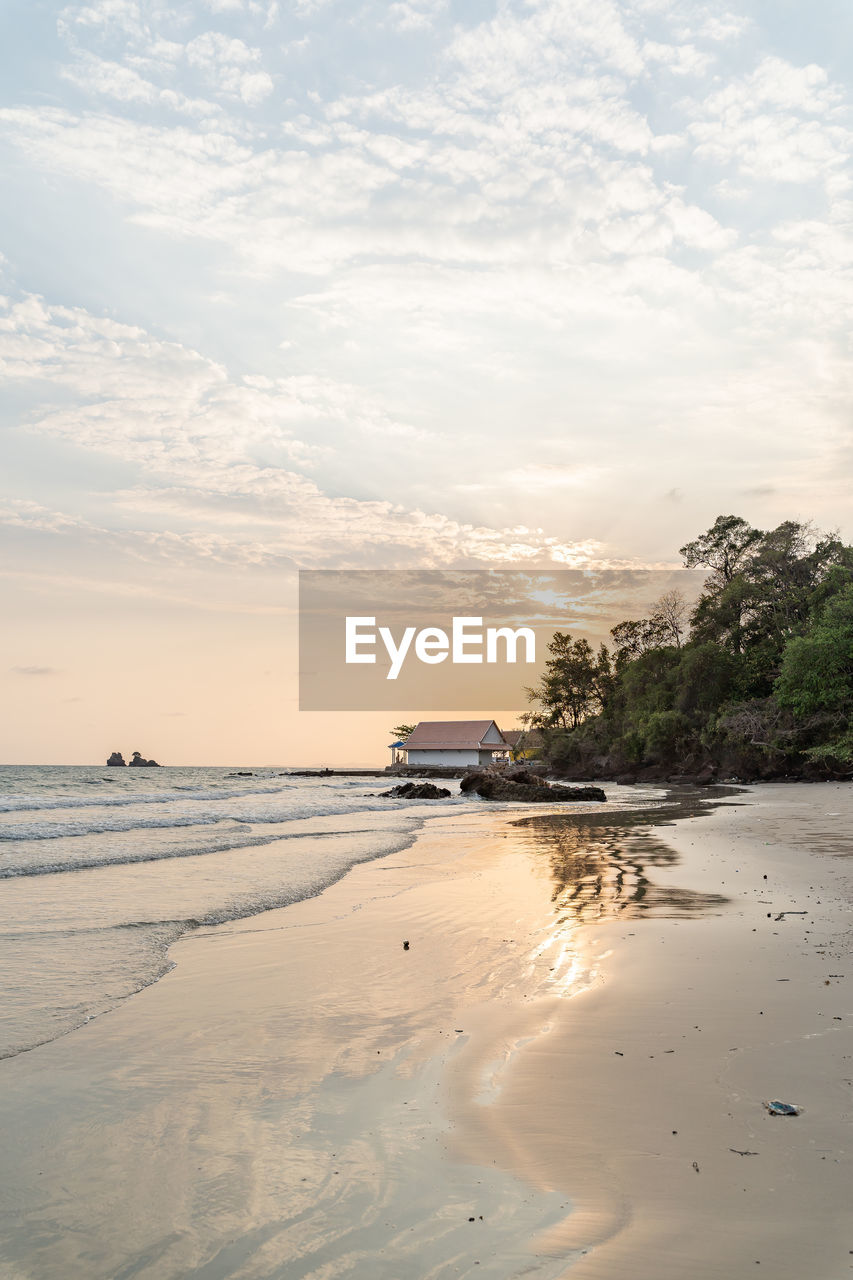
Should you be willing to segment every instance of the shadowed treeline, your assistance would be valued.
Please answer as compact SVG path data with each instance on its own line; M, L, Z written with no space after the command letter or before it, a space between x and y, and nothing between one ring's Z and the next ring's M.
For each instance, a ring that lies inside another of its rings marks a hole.
M549 647L550 658L539 684L527 692L536 709L531 721L544 731L547 763L572 777L665 776L704 773L706 782L718 772L743 778L800 776L848 777L853 769L853 660L853 549L832 533L820 533L807 524L788 520L768 532L754 528L738 516L720 516L708 531L679 550L686 568L709 571L699 598L692 610L678 590L668 591L649 606L648 616L621 622L611 630L612 647L602 644L596 652L586 640L557 631Z

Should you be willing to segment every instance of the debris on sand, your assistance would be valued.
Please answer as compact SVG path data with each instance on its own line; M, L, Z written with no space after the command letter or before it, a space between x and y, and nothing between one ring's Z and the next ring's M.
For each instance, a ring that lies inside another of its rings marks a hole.
M770 1114L774 1116L797 1116L801 1114L802 1108L798 1105L776 1100L771 1101L765 1101L763 1104Z

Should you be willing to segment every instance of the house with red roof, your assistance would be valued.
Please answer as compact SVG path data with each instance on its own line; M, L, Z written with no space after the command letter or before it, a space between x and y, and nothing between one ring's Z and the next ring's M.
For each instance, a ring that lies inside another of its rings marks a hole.
M499 760L509 760L510 747L494 720L466 721L453 721L419 722L413 731L398 748L398 753L405 751L407 764L411 766L461 766L468 767L487 766Z

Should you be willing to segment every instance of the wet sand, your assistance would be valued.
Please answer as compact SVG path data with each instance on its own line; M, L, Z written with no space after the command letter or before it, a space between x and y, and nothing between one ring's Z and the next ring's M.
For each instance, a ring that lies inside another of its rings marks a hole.
M538 1248L557 1253L579 1245L587 1251L565 1274L577 1280L704 1278L758 1274L829 1279L853 1273L853 1221L849 1194L853 1169L853 1025L850 917L853 889L850 786L758 786L710 815L651 831L682 858L659 882L671 879L683 890L726 895L728 906L697 917L607 921L588 940L601 965L598 981L555 1016L550 1033L533 1037L508 1073L498 1106L467 1121L465 1150L484 1157L503 1143L504 1159L538 1187L571 1186L575 1211L562 1226L540 1238ZM777 1099L802 1106L798 1117L771 1118L762 1102ZM532 1142L517 1138L537 1110L541 1120Z
M853 804L849 785L753 787L712 801L693 791L653 819L620 814L444 817L433 820L410 849L358 867L318 897L253 919L197 933L173 947L174 970L163 981L63 1039L2 1064L0 1275L11 1280L226 1277L398 1280L455 1277L737 1277L754 1274L830 1280L853 1271L853 1224L849 1210L853 1059L849 925ZM771 1119L761 1102L773 1098L800 1103L802 1116Z

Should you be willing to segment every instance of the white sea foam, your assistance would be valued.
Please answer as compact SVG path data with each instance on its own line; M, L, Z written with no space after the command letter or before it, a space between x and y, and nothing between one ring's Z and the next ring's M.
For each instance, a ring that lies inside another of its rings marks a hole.
M427 806L375 796L386 784L383 778L308 779L265 775L237 779L217 769L147 771L7 768L0 770L0 876L8 925L0 931L0 966L6 978L6 1001L0 1019L0 1056L17 1053L67 1032L158 978L169 969L168 947L186 931L267 911L319 893L357 863L407 846L424 819L442 805L468 803L460 798Z

